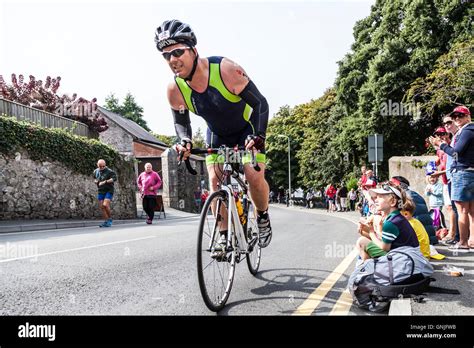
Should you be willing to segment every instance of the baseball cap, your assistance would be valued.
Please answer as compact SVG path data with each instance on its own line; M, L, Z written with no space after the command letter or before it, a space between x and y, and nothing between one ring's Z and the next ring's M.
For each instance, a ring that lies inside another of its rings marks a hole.
M436 171L437 167L435 161L429 161L426 166L425 171L426 171L426 175L429 176L433 174Z
M471 116L470 115L470 110L465 106L457 106L451 113L451 114L455 113L459 113L463 114Z
M400 176L395 176L390 179L390 180L393 184L401 186L404 189L410 185L409 181L404 177Z
M447 129L446 131L445 127L438 127L434 132L434 134L439 133L447 133Z
M445 257L446 256L439 253L438 252L433 245L430 245L430 258L438 260L443 260Z

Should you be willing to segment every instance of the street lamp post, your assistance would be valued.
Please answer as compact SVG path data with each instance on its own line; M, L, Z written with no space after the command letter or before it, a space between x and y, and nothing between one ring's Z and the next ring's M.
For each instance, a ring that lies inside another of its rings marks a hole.
M288 142L288 176L289 180L288 185L289 183L289 189L287 202L287 206L289 206L289 202L291 198L291 156L290 141L290 137L286 135L279 134L276 136L280 137L287 138Z

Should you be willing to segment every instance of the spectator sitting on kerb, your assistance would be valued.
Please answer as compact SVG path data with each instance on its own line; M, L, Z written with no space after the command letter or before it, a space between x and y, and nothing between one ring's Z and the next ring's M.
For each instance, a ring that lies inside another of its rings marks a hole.
M438 239L437 239L433 225L433 221L426 204L424 198L418 193L414 191L410 188L410 183L405 177L401 176L393 176L390 180L393 184L398 185L403 189L404 189L408 197L409 197L415 202L416 208L413 216L421 222L425 228L429 236L430 240L430 244L434 245L438 243Z
M406 195L403 189L399 186L388 183L379 188L369 190L371 195L374 195L374 200L377 212L383 214L382 232L380 237L376 232L376 226L365 224L359 221L359 227L358 232L362 235L358 240L356 244L359 250L361 259L375 258L386 255L389 251L404 246L419 247L419 243L415 232L410 224L400 212L404 207L407 201ZM369 239L364 235L368 233Z
M413 217L413 214L416 208L416 206L412 199L408 198L404 207L401 213L408 221L413 228L417 236L420 246L420 250L425 258L430 259L430 248L429 237L424 227L420 221Z

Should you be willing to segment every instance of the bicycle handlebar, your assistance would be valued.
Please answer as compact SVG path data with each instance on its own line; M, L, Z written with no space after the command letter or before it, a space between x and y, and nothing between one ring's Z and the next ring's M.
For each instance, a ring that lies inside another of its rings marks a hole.
M212 148L195 148L190 150L190 153L198 155L201 154L219 154L229 149L236 152L241 151L247 151L245 146L237 146L232 148L228 147ZM251 157L251 162L255 170L259 172L261 169L256 160L255 152L250 151ZM189 173L196 176L197 172L191 166L189 158L188 157L184 162ZM180 166L184 155L184 151L180 151L178 157L178 166Z

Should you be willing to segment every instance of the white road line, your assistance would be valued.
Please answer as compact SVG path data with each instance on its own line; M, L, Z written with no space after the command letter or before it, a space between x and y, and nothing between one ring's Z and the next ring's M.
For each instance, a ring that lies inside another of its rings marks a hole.
M33 231L15 232L10 232L0 233L0 237L12 235L16 235L21 234L19 235L26 234L43 233L60 231L65 230L70 228L66 228L64 229L57 229L41 230ZM84 229L88 228L90 227L80 227ZM74 228L76 230L80 228ZM91 228L94 226L90 226Z
M144 237L126 240L107 243L89 246L69 249L50 252L21 257L8 259L0 260L0 263L2 263L20 260L25 259L36 258L41 256L45 256L63 253L88 249L111 245L125 243L142 240L154 238L156 238L156 236L146 236L148 237Z
M80 231L80 229L91 229L99 227L98 225L96 226L87 226L73 227L57 228L53 228L45 230L26 231L18 232L6 232L4 233L0 232L0 237L11 235L25 234L46 233L57 232L61 231L70 230L73 232ZM119 224L113 226L113 227L126 226L142 224L142 222L133 222L135 223Z

